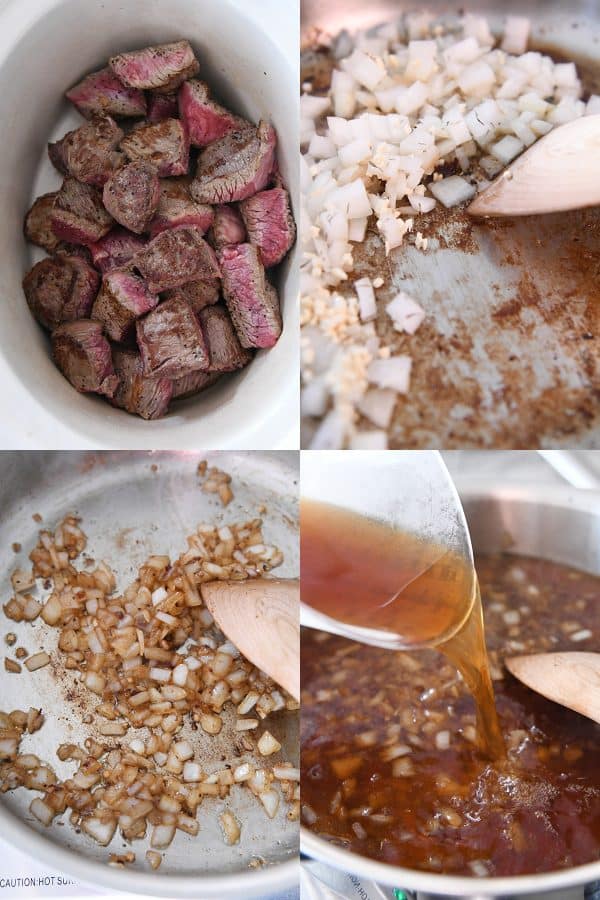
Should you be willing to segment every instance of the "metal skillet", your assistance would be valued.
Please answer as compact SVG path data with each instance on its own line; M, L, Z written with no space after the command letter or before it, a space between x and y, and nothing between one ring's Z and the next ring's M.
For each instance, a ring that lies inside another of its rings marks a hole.
M377 233L370 234L361 251L355 250L355 277L383 275L387 287L377 292L380 299L376 329L394 353L406 353L414 358L410 394L398 404L389 431L390 448L471 448L600 447L600 307L596 277L600 266L600 208L486 223L474 220L462 210L440 210L417 218L416 225L430 245L424 253L409 242L385 258ZM576 62L587 92L598 92L600 69L600 7L588 0L468 0L464 3L432 0L419 4L406 0L381 0L366 4L360 0L301 0L304 44L315 45L315 29L330 36L395 20L407 9L426 9L451 21L459 9L486 15L497 32L507 14L531 17L532 47ZM384 310L386 301L403 288L422 304L428 316L414 337L398 336ZM316 423L306 419L303 446L308 446Z
M202 521L229 522L255 518L262 503L268 508L263 517L265 538L282 548L286 561L277 571L284 578L298 575L298 529L297 506L298 456L294 453L117 452L28 452L0 454L0 588L3 599L10 597L9 575L21 558L25 564L41 527L53 528L62 515L72 510L82 517L82 527L88 537L88 555L109 561L116 570L118 586L126 586L134 577L138 566L152 553L178 554L186 545L185 537ZM179 831L158 872L150 872L144 860L145 841L132 843L137 862L123 870L107 866L109 852L123 853L123 841L115 837L109 848L102 848L64 823L45 829L27 811L33 794L22 789L0 796L0 831L2 837L36 858L86 883L152 897L203 898L264 897L297 884L298 825L285 819L284 803L272 821L247 792L235 791L227 803L242 825L241 843L232 847L225 845L218 821L220 803L203 804L199 810L200 831L195 840ZM73 767L58 761L55 748L62 742L80 743L95 730L81 721L88 708L74 676L53 663L42 670L12 675L0 673L0 710L42 707L47 720L43 728L26 742L30 750L51 763L59 775L69 775ZM234 715L230 713L217 740L203 740L200 731L187 733L207 771L216 771L230 757ZM202 458L232 474L235 499L226 508L200 489L196 468ZM14 631L30 653L43 648L53 655L57 637L42 623L17 625L0 614L1 632ZM269 728L283 745L280 756L298 762L298 713L283 713L269 719ZM256 857L265 863L255 870L247 867ZM22 551L16 555L11 548L14 541L22 544ZM31 519L36 512L43 517L43 525Z

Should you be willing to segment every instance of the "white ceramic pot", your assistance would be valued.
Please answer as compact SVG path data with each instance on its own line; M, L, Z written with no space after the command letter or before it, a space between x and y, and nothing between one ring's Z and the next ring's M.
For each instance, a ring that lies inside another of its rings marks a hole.
M52 364L48 339L30 315L21 287L22 277L38 256L23 240L21 222L35 196L59 186L59 178L47 159L46 143L82 121L63 99L63 92L88 72L103 66L110 55L124 50L186 37L194 44L201 66L200 76L213 85L216 94L237 112L257 122L260 117L271 120L279 135L279 163L294 199L298 194L298 5L296 0L256 0L98 0L5 0L0 6L0 120L4 137L0 145L0 386L0 445L4 447L83 448L281 448L298 446L298 344L297 279L292 255L279 277L285 332L271 351L261 351L248 369L225 379L204 395L178 403L166 419L148 423L115 409L97 397L77 394Z

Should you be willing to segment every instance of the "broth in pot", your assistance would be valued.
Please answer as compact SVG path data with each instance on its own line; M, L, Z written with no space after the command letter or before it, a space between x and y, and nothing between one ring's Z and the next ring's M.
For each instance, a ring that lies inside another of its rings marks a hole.
M320 836L361 855L406 868L481 876L512 876L568 868L597 860L600 846L600 770L598 763L599 725L536 694L514 679L503 666L505 656L560 650L594 650L600 624L600 577L543 560L498 554L478 557L476 563L484 609L488 650L501 728L506 739L507 756L490 759L478 746L474 702L453 665L433 650L394 652L368 647L316 631L303 634L302 761L303 823Z

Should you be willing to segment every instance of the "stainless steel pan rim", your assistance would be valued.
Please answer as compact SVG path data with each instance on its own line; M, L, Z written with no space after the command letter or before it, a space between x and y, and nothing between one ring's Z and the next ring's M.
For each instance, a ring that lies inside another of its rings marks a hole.
M358 855L328 842L302 826L300 841L301 851L308 856L341 870L381 884L436 895L479 897L491 897L536 894L540 895L600 880L600 861L567 869L538 874L493 878L486 878L437 874L395 866ZM543 508L544 513L553 511L593 517L600 529L600 490L578 491L562 485L508 486L489 488L489 479L463 480L457 479L457 486L468 520L475 505L489 503L510 505L532 510ZM510 521L503 521L501 516L490 525L499 535L503 526L510 535ZM473 546L477 548L477 534L472 533ZM571 536L564 533L565 544Z
M227 897L266 898L270 895L289 889L298 884L298 861L293 859L257 870L219 876L180 876L155 872L129 871L94 862L50 842L0 806L0 824L3 839L21 849L26 847L28 855L97 888L100 884L113 890L166 900L172 898L199 898L221 900Z
M579 867L541 874L498 878L484 878L465 876L453 876L414 870L390 865L359 856L329 843L302 827L301 832L301 850L304 854L343 871L386 885L426 893L426 895L484 897L543 893L563 889L592 882L600 878L600 862L590 863Z

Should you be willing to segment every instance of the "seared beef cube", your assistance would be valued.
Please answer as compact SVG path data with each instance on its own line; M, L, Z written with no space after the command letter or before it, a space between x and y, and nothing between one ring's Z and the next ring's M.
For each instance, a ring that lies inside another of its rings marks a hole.
M172 299L162 303L136 324L137 340L143 363L144 375L153 377L162 376L174 379L199 370L206 371L209 366L208 352L199 322L189 303L179 299Z
M196 203L190 199L188 201L175 198L162 198L160 202L155 216L150 225L150 235L154 237L164 231L185 226L193 227L203 234L207 232L213 220L213 209L209 205Z
M150 290L156 293L197 280L204 281L220 277L219 267L213 249L202 239L202 233L198 228L182 227L167 230L158 235L134 258L134 264L146 281Z
M198 201L212 204L239 201L251 196L267 186L275 158L276 136L274 129L267 122L260 122L258 129L246 124L222 138L211 143L200 155L196 176L191 186L192 196Z
M161 192L161 196L190 200L191 198L190 186L193 179L189 173L184 175L175 177L162 178L160 182Z
M76 256L58 255L51 258L46 258L36 264L25 277L23 281L24 292L29 306L36 320L45 328L51 331L62 324L76 319L88 317L97 294L100 282L99 274L84 260Z
M150 226L150 233L152 237L170 228L185 226L190 226L198 228L204 233L208 231L213 219L213 210L211 206L204 204L198 204L192 199L189 189L191 178L183 177L161 180L161 195L156 215Z
M51 217L52 229L58 238L69 243L82 244L89 244L97 241L107 234L113 224L113 220L104 207L100 193L93 187L82 183L71 177L66 177L56 197Z
M236 370L242 368L250 362L252 355L249 350L242 348L228 312L223 305L219 304L204 309L199 313L200 321L208 349L210 361L209 371L222 373Z
M160 195L160 187L156 169L148 162L140 160L129 163L117 170L104 185L103 198L105 207L118 222L129 230L138 234L147 230L157 208Z
M64 176L69 175L67 164L64 155L65 148L61 140L47 145L48 156L52 164L59 173Z
M203 234L207 232L213 220L214 215L212 206L204 204L198 204L190 198L184 199L162 195L154 218L150 225L150 233L152 237L166 230L183 226L190 226L200 230Z
M197 74L200 66L187 39L175 42L146 48L118 55L109 59L109 66L123 84L135 88L153 90L158 93L172 93L181 83Z
M148 111L147 118L150 123L157 123L170 118L177 118L179 113L178 106L178 97L176 93L168 94L157 94L151 93L148 102Z
M24 228L24 233L27 240L51 253L57 248L59 241L52 229L51 218L57 192L52 192L41 196L37 198L25 217Z
M111 271L104 276L101 288L93 307L91 317L103 324L105 333L114 341L124 342L132 333L137 319L157 306L159 298L148 290L143 280L135 275L124 271Z
M53 357L58 367L76 390L80 392L93 392L112 397L117 389L119 381L113 367L110 345L103 335L100 323L87 319L81 319L60 326L52 335Z
M227 245L242 243L246 241L246 232L243 220L240 213L236 207L222 204L215 207L214 212L214 218L209 235L209 240L212 246L218 250Z
M131 414L137 415L147 420L162 418L166 414L173 394L173 382L167 378L151 378L144 376L141 357L138 352L117 348L113 348L112 354L115 371L120 380L119 385L111 402L116 406L125 410Z
M273 286L266 280L264 267L258 258L258 249L249 243L224 247L218 255L222 273L222 287L227 306L242 346L246 348L263 348L272 347L277 341L281 333L282 325L278 296Z
M191 143L197 147L203 147L235 130L242 124L246 124L245 121L211 99L208 85L198 80L185 82L181 87L178 95L179 111L181 118L186 124Z
M96 117L79 128L66 134L60 141L49 145L49 153L51 160L58 160L61 170L87 184L98 186L102 186L110 175L124 160L123 154L115 152L117 147L123 136L123 132L112 118L106 117Z
M131 260L146 244L146 240L122 228L113 228L103 239L89 246L94 265L103 273L126 267Z
M294 243L296 231L294 219L291 213L288 192L281 187L260 192L241 202L239 208L245 224L249 242L258 248L260 259L266 269L276 265L283 259Z
M186 129L180 120L171 118L158 123L135 128L121 141L121 148L130 160L144 159L153 164L161 177L183 175L187 173L189 165L189 140Z
M279 168L279 164L276 158L269 180L269 187L276 188L285 188L285 184Z
M188 302L196 313L208 306L218 302L220 290L220 282L216 279L212 279L207 281L196 281L165 291L163 295L164 299L180 298Z
M140 90L125 86L108 67L96 72L93 72L72 88L65 95L76 107L85 118L90 118L96 115L109 115L119 118L144 116L146 112L146 101L144 93Z
M172 380L173 394L173 399L183 399L195 395L211 386L221 377L221 373L205 372L197 371L199 372L193 372L180 378Z
M62 241L56 246L55 255L77 257L86 262L89 267L95 269L90 251L86 245L74 244Z

